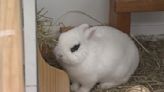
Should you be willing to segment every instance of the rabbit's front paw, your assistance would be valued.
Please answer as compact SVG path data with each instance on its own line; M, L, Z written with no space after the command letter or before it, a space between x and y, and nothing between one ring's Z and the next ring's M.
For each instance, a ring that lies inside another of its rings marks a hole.
M73 82L71 86L71 91L73 92L77 92L79 89L80 85L78 84L79 83Z
M99 86L101 87L99 88L106 89L116 86L116 84L115 83L107 82L103 82L105 83L101 83Z
M78 91L76 92L89 92L90 90L90 88L84 87L80 87Z

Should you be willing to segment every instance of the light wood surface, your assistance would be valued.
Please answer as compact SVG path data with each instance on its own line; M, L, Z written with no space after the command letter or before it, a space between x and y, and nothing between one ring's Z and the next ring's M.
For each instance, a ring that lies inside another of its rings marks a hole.
M23 67L23 63L22 42L22 34L21 21L20 2L19 0L0 0L0 92L24 92L24 88Z
M38 76L39 80L38 78L39 88L38 87L39 91L40 92L69 92L69 86L70 88L69 83L70 85L69 80L67 74L65 72L54 67L52 67L46 63L44 59L42 57L39 50L38 51Z

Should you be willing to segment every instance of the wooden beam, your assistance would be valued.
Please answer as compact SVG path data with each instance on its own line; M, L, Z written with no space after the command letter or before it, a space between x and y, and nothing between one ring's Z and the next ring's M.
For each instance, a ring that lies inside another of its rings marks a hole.
M163 11L164 9L164 0L115 0L116 2L116 12L139 12L154 11Z
M21 23L20 0L0 0L0 92L24 92L24 88L23 67L23 63L22 42L22 32Z

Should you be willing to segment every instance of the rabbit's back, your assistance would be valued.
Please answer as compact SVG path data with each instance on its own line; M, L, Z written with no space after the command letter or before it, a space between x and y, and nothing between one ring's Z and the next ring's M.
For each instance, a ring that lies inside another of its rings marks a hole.
M90 53L86 62L87 62L89 66L89 62L91 63L92 61L93 65L89 67L95 67L94 70L96 70L98 75L99 75L101 81L113 80L116 79L116 80L129 77L135 70L137 68L139 60L138 50L134 43L127 34L125 34L114 28L110 27L102 26L97 26L99 27L94 27L89 30L96 30L95 35L90 41L89 51Z

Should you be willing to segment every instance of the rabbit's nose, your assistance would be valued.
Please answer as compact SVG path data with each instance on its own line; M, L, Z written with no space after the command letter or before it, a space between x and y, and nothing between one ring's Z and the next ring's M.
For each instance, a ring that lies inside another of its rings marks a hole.
M57 55L61 58L64 56L62 55Z

